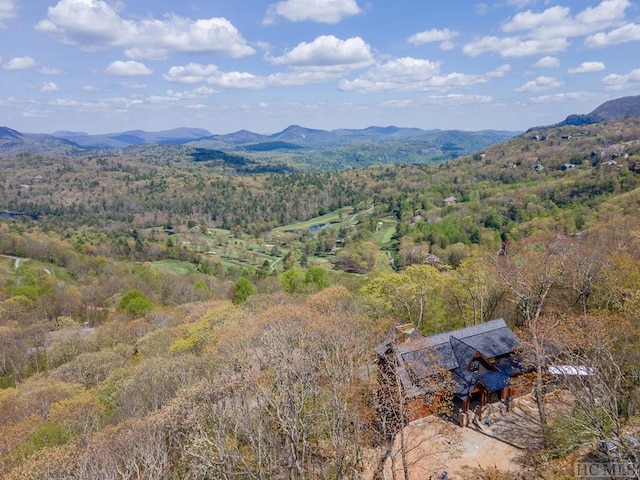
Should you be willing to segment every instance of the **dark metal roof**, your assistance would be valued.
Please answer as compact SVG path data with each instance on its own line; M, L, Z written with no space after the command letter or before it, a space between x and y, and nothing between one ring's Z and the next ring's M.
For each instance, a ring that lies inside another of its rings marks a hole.
M458 367L462 368L466 368L469 363L478 353L482 353L476 348L470 346L452 335L449 340L453 353L457 361Z
M464 343L468 345L477 351L482 353L487 358L491 358L503 355L512 352L514 348L519 342L515 334L505 325L490 331L468 336L463 339Z
M441 367L450 371L456 384L455 394L461 398L466 398L473 387L480 381L492 391L498 391L507 386L510 377L523 371L517 359L510 357L519 341L515 334L507 327L503 319L498 319L453 331L432 335L427 337L413 332L404 342L394 343L388 340L379 345L375 350L380 356L392 349L399 361L399 374L408 396L420 395L419 379L428 377L433 371L433 365L437 363ZM465 369L476 355L489 359L497 359L494 364L489 366L496 371L469 372Z
M452 372L452 378L457 383L453 393L458 397L463 400L468 397L475 386L480 382L491 391L497 392L508 386L510 383L511 376L510 372L500 371L487 371L479 373L472 373L461 369L457 369Z
M482 373L478 376L478 380L482 382L489 390L496 392L501 390L509 385L511 376L507 372L499 371L487 371Z

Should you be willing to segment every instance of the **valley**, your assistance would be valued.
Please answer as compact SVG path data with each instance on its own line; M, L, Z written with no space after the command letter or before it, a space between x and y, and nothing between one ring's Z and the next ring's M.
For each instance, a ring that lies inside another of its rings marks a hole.
M541 441L525 453L504 448L503 471L457 463L455 473L469 479L573 478L573 463L595 456L603 440L638 434L640 281L640 112L620 117L610 114L627 104L621 100L588 115L522 133L460 134L391 128L325 132L293 127L268 139L244 130L224 138L184 128L154 136L141 130L97 138L78 132L56 132L45 150L31 149L40 139L8 129L0 161L0 341L0 477L9 479L220 478L382 478L391 471L410 479L445 467L449 456L439 451L416 462L403 440L405 432L420 439L419 451L442 445L451 450L457 434L430 432L424 419L409 425L402 389L391 399L383 396L376 347L400 324L426 336L502 319L517 333L533 382L520 403L534 417ZM592 373L590 389L545 374L552 363L585 366ZM456 430L449 403L442 401L442 423ZM464 451L472 452L477 431L464 435ZM572 400L558 415L553 400L559 396ZM433 402L447 397L443 381ZM640 455L631 444L625 456ZM538 387L544 402L533 402Z

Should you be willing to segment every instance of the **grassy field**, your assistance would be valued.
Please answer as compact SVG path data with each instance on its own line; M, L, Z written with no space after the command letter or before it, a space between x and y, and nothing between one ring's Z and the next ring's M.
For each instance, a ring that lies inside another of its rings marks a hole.
M393 248L393 237L397 229L398 221L396 218L388 217L380 219L378 224L378 228L376 232L373 236L375 241L379 248L384 249Z
M167 272L175 274L188 275L186 274L198 273L193 264L176 260L164 260L156 262L151 262L154 267Z
M227 229L217 228L208 228L207 231L207 235L210 236L221 234L229 236L231 236L231 231Z
M281 233L303 230L307 230L312 227L329 223L340 223L344 221L346 217L353 212L353 207L345 207L341 209L318 217L315 217L306 221L274 228L274 232Z
M329 224L335 229L342 227L353 228L373 211L373 206L354 212L354 207L346 207L305 221L278 227L265 235L258 238L244 234L234 237L229 230L217 228L208 228L206 234L195 232L175 235L191 245L201 245L202 251L215 252L215 257L228 267L261 269L266 260L273 270L280 270L282 258L290 251L299 261L303 254L304 243L300 241L298 233L308 231L313 227ZM394 237L397 230L398 220L393 217L386 217L379 220L373 240L382 252L396 249ZM170 260L153 263L156 268L176 274L188 274L196 272L194 266L188 263ZM310 256L307 260L309 265L330 267L334 263L335 257L320 257ZM388 262L387 253L384 253L384 262ZM277 254L273 254L273 248L277 249Z

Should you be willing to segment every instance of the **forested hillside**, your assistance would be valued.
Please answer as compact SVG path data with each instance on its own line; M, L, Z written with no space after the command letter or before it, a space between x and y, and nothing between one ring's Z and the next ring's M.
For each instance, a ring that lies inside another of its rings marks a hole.
M551 359L597 371L590 396L574 385L570 414L556 416L539 406L545 447L529 454L522 470L542 478L573 478L571 459L592 453L599 441L638 430L640 272L640 116L582 126L540 128L457 160L423 165L379 166L341 171L301 173L282 162L285 173L247 171L246 167L277 164L259 159L262 151L227 153L182 146L140 146L119 152L101 151L75 156L19 154L0 158L0 451L0 477L9 479L340 478L380 478L385 461L394 457L400 466L403 449L392 442L398 427L387 422L388 406L378 394L374 348L394 322L411 322L426 335L503 317L520 335L542 392L552 388L542 370ZM497 478L478 471L474 478Z

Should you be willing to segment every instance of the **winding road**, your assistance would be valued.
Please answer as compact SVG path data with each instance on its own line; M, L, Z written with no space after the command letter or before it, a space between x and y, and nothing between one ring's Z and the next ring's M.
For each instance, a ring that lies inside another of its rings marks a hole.
M18 268L21 261L21 260L25 260L25 259L21 257L17 257L8 255L0 255L0 257L2 257L12 259L14 260L14 269L16 269Z

